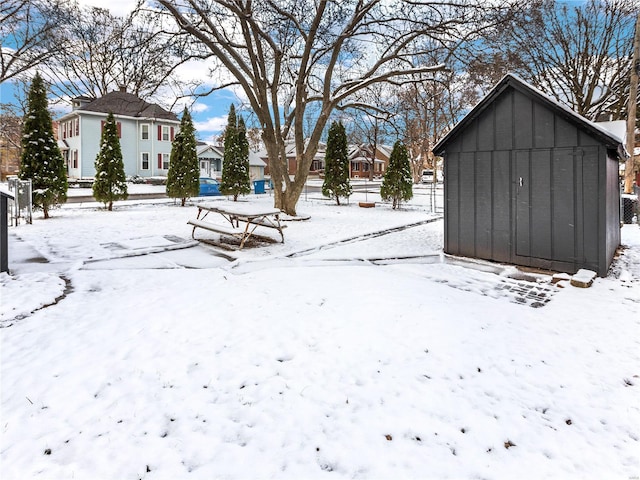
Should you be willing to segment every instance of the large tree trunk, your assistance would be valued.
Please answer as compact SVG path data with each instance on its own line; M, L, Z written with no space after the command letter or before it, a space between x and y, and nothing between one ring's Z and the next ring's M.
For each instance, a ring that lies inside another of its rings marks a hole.
M289 215L296 216L296 206L303 189L305 179L298 179L297 174L295 181L288 180L288 173L286 181L276 181L274 184L275 198L275 202L274 206Z

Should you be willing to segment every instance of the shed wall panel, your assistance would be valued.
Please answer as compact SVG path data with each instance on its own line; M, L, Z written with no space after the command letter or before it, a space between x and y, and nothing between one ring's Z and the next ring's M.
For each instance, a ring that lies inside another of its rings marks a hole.
M447 154L445 165L445 252L452 254L459 254L458 230L459 214L459 192L460 188L459 167L459 162L460 154L457 152L451 152Z
M554 147L555 140L554 113L539 103L533 103L534 113L534 148L550 148Z
M587 133L582 131L578 131L578 146L583 146L581 147L590 146L596 146L600 145L599 141L595 138Z
M479 122L475 121L463 132L462 137L462 150L466 152L472 152L477 150L478 128L478 123Z
M459 199L459 251L461 255L468 256L475 256L475 217L474 213L476 197L475 196L475 182L474 153L462 152L460 156L460 188L458 193Z
M553 260L575 262L575 231L574 227L575 217L575 191L574 158L573 149L558 149L554 151L552 168L554 181L552 193L554 197L552 219Z
M582 261L591 269L597 269L598 263L598 253L600 249L599 220L598 210L599 198L599 166L597 150L590 149L590 151L586 151L582 158L581 166L582 186L583 191L581 208L582 226L580 235L583 239L582 246L583 256Z
M475 167L475 248L475 255L481 258L490 259L492 250L492 169L491 152L479 152L476 154Z
M511 216L511 151L493 151L492 168L492 229L493 233L492 242L492 254L488 259L505 262L511 261L511 247L512 243L511 238L512 223Z
M573 147L578 145L578 131L576 127L568 122L560 116L556 115L555 126L555 147Z
M513 110L511 101L512 95L505 94L495 100L495 146L496 150L511 150L513 147Z
M533 113L532 100L528 97L519 92L515 91L514 93L513 102L515 126L514 133L515 143L514 147L517 149L529 149L533 147Z
M605 153L605 147L600 147L599 158L607 158L603 165L606 170L602 177L605 182L605 191L601 196L606 199L606 218L604 222L605 227L599 227L606 232L606 245L600 248L600 267L604 276L621 242L620 221L620 189L618 177L618 162L611 156Z
M490 151L494 149L495 127L495 112L493 108L488 108L478 119L478 151Z
M516 247L515 254L522 257L530 257L530 170L530 153L527 149L523 151L515 151L516 187L515 226Z
M531 168L531 187L530 194L531 202L530 206L531 224L531 246L530 255L543 259L552 259L552 242L551 221L550 223L553 195L549 193L552 192L551 151L547 149L543 150L535 150L531 152L532 161Z

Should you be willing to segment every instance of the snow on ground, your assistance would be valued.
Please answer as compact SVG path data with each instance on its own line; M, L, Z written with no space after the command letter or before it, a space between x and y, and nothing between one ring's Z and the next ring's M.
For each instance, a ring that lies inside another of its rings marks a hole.
M315 194L303 195L297 212L310 220L286 222L285 243L268 243L235 253L192 242L187 220L196 216L194 202L184 209L167 200L118 202L111 213L93 204L67 204L46 221L36 214L33 224L10 227L10 274L0 275L1 417L0 472L3 479L307 479L320 478L399 479L503 479L507 478L628 479L640 476L640 410L640 228L635 224L622 227L623 249L607 278L597 278L590 289L551 285L550 275L523 273L513 267L451 259L442 254L442 221L425 205L426 191L419 185L416 198L397 212L381 202L373 209L358 208L358 196L339 208ZM269 194L244 197L245 202L273 204Z

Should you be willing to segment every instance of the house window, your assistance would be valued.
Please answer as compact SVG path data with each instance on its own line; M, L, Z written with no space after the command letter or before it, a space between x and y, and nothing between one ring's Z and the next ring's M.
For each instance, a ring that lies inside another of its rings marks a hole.
M141 170L149 170L150 168L150 154L147 152L142 152L141 155Z
M158 153L158 169L167 170L169 169L169 164L170 154L168 153Z
M141 127L141 139L144 140L149 140L150 136L150 125L148 124L142 124Z
M77 169L78 167L78 150L74 150L73 152L72 167L73 169Z
M158 141L174 141L174 127L165 125L157 125L157 135Z
M74 120L75 126L75 134L76 136L79 135L79 118L75 118Z
M360 169L360 164L358 163L353 163L352 166L353 166L352 170L355 171L359 171Z

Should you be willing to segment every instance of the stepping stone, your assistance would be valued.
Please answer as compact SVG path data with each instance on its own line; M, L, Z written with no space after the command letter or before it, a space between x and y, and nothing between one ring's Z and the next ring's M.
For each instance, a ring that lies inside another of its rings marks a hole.
M597 275L596 272L590 270L584 269L580 269L577 273L572 276L570 281L571 285L576 287L583 288L589 288L593 283Z

